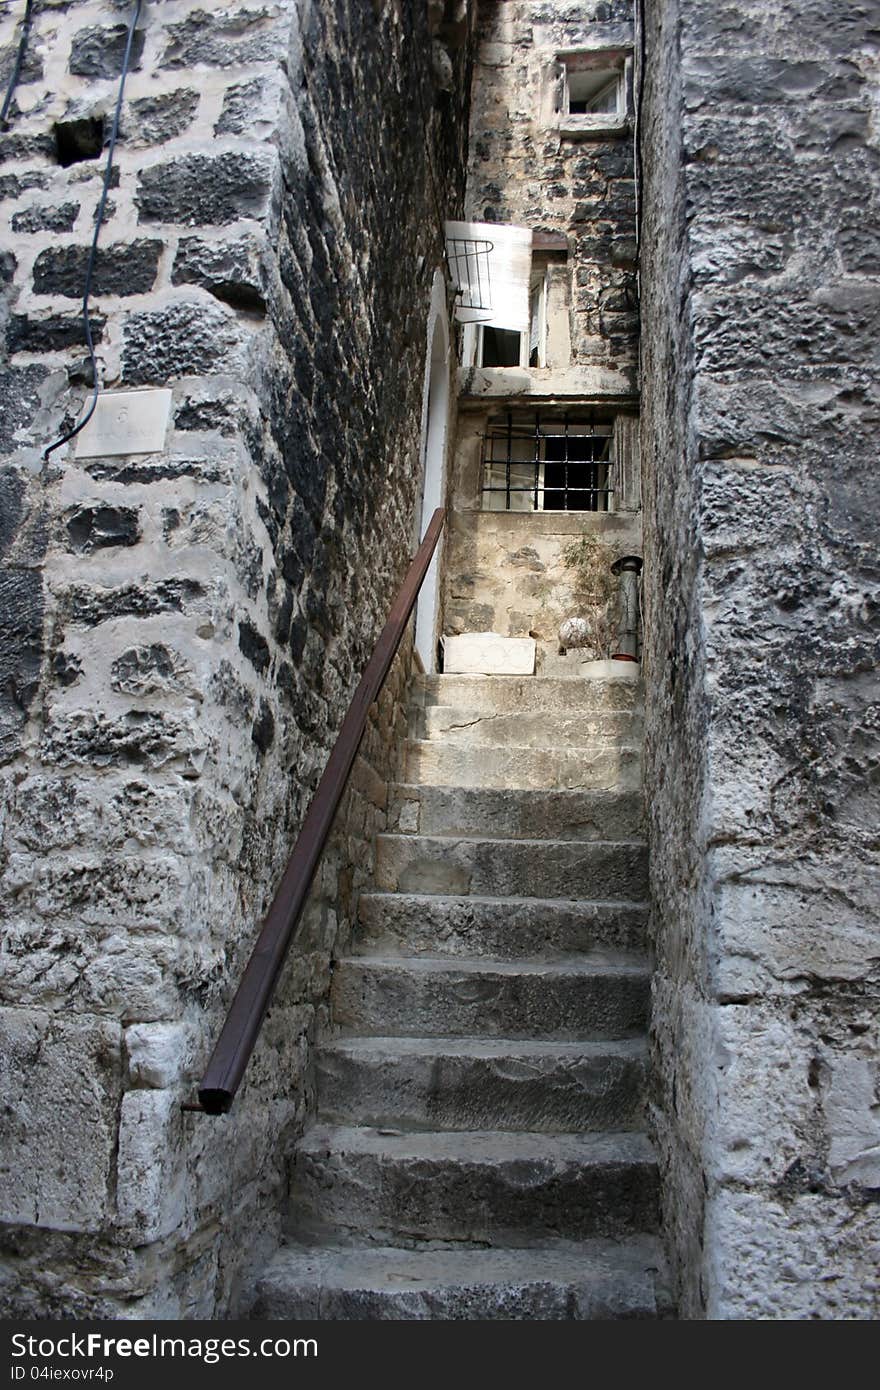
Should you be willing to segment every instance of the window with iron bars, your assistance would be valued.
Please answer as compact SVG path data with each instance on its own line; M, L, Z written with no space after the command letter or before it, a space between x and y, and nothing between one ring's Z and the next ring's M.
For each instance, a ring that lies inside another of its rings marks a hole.
M481 489L483 510L530 511L608 511L614 509L613 462L612 453L613 421L590 414L541 415L537 412L512 412L489 421L482 443Z

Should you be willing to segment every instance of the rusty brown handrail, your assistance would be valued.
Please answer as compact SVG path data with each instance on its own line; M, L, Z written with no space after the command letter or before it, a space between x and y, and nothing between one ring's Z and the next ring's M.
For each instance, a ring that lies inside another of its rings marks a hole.
M445 519L445 510L439 507L434 513L348 709L275 896L249 960L198 1091L199 1105L185 1107L219 1115L228 1112L247 1066L289 948L365 730L369 708L377 698L396 653L440 537Z

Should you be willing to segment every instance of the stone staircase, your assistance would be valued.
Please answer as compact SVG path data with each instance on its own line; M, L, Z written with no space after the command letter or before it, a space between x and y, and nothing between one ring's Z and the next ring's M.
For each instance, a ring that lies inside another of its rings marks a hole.
M358 953L337 963L331 994L335 1034L322 1042L317 1061L319 1120L299 1145L292 1185L288 1245L277 1253L260 1280L254 1317L295 1319L612 1319L662 1316L656 1163L642 1123L649 979L645 949L647 878L640 789L641 709L635 670L604 681L441 676L422 679L415 692L404 780L394 791L391 830L378 839L374 890L361 896Z

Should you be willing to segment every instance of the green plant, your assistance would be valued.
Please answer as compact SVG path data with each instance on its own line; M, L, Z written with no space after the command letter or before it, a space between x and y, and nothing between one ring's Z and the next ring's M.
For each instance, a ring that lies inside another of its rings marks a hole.
M589 618L595 640L594 645L599 655L608 655L614 635L614 600L617 588L617 582L611 572L611 565L617 555L616 548L608 544L591 531L584 531L579 538L566 545L562 551L563 564L572 574L572 592L577 611L571 615Z

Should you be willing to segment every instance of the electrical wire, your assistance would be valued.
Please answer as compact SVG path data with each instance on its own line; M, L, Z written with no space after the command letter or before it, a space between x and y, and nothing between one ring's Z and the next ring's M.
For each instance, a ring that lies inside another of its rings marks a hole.
M89 314L89 303L96 262L98 243L104 218L111 179L116 144L118 136L126 79L128 74L135 31L141 12L143 0L136 0L129 26L108 148L101 195L95 215L95 228L86 269L82 306L84 335L93 375L93 389L91 401L86 414L73 428L64 434L43 451L43 461L47 460L52 453L76 436L90 420L96 408L100 390L96 357Z
M634 18L635 22L635 60L636 64L634 100L634 187L635 209L635 232L637 267L637 289L639 289L641 243L642 239L642 180L643 171L642 148L642 123L641 118L644 95L646 60L645 19L643 6L644 0L635 0Z
M8 116L14 93L19 82L29 39L32 21L34 0L26 0L22 28L17 55L0 112L0 129L8 129Z

